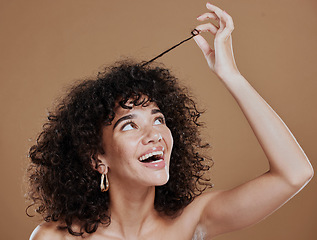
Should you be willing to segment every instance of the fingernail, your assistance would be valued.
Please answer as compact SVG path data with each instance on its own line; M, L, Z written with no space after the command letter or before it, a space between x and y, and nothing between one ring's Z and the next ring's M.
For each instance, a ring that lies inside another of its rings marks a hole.
M200 14L198 17L197 15L197 19L201 16Z

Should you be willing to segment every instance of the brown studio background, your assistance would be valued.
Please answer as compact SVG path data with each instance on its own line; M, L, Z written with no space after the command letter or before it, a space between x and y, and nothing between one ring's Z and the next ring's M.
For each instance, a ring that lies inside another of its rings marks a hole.
M39 222L39 218L28 218L24 212L27 205L23 196L24 186L23 179L28 161L26 157L28 149L34 141L45 119L46 113L56 98L62 95L67 86L76 80L96 74L102 66L125 57L134 57L140 60L147 60L188 36L190 32L197 24L196 17L205 11L205 1L191 0L158 1L146 0L124 1L88 0L0 0L0 35L1 113L0 121L1 133L0 143L1 151L1 203L1 239L27 239L34 228ZM212 2L232 14L236 27L233 34L235 55L240 70L249 81L280 115L294 133L316 169L316 156L317 115L316 108L317 71L316 62L317 24L317 2L313 0L271 0L265 1L243 0L218 0ZM253 178L267 170L268 166L264 155L247 123L233 99L224 87L210 71L194 41L190 41L159 60L167 66L191 89L203 109L208 109L203 117L208 132L207 136L213 147L212 154L215 164L211 172L215 189L227 189ZM317 204L316 177L310 184L285 206L256 226L218 237L219 240L266 239L275 240L316 239L317 233Z

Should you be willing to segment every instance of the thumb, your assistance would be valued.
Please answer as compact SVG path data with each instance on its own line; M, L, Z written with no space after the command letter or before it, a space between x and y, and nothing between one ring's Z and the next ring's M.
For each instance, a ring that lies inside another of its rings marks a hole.
M200 35L196 35L194 38L194 39L198 46L201 50L205 56L206 57L208 57L213 51L207 41Z

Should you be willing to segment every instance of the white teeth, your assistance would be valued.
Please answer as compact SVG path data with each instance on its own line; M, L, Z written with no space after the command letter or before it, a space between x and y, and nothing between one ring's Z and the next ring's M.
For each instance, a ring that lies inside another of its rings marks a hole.
M139 161L142 161L151 157L155 155L162 155L163 157L163 151L158 151L154 152L147 154L144 155L139 158Z

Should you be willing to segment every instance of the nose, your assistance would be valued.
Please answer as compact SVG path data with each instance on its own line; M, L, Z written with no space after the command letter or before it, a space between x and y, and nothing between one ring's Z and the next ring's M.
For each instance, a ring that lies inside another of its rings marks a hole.
M161 133L156 129L152 127L153 128L148 129L144 135L143 139L142 140L143 144L155 143L161 141L162 139Z

